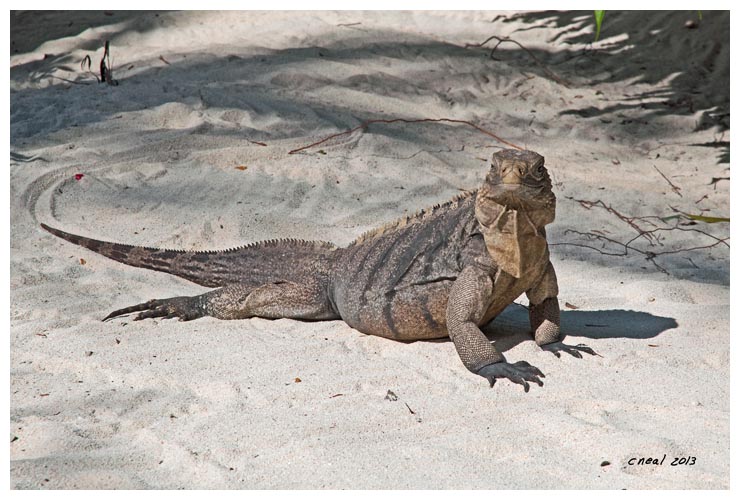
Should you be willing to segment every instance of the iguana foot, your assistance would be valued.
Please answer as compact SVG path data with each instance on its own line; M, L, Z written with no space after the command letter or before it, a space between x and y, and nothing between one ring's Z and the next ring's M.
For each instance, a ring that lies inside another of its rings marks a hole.
M579 359L583 357L581 353L582 352L590 355L601 356L591 348L584 344L570 345L558 341L548 344L542 345L541 348L546 351L553 353L556 357L560 358L560 352L565 352Z
M114 311L104 318L103 321L135 312L140 312L133 320L137 321L148 318L156 318L160 317L164 319L177 318L181 321L189 321L206 315L198 305L195 297L183 296L165 299L155 299L136 305Z
M517 384L523 385L525 392L529 392L529 386L528 381L533 382L542 387L543 383L538 377L546 377L539 369L531 365L525 361L520 361L512 364L507 362L500 362L488 365L478 370L477 374L486 378L489 382L492 388L498 378L506 378Z

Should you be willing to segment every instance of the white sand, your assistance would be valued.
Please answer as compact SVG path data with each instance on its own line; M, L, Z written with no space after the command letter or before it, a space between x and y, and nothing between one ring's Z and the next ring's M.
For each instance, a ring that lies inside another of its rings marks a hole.
M493 388L463 368L451 342L399 343L358 333L341 322L303 323L289 320L100 322L109 311L151 298L201 293L203 288L167 275L124 266L43 233L37 222L106 240L185 249L218 249L267 238L292 237L347 243L367 229L478 186L486 173L485 159L502 144L467 126L445 123L379 124L292 156L286 152L372 119L465 119L545 156L556 183L558 218L549 231L550 242L602 246L571 231L593 232L624 243L639 234L613 213L574 200L602 201L627 217L676 215L670 207L692 214L729 217L729 182L712 178L728 177L729 113L729 14L706 12L698 30L683 28L696 13L629 14L609 11L600 43L583 52L593 35L590 14L404 13L148 13L11 15L11 467L12 488L729 488L729 250L726 245L656 256L654 264L636 251L623 258L572 245L552 246L567 343L586 343L604 356L581 359L541 352L527 335L526 310L516 305L485 329L511 362L525 358L546 373L545 386L528 392L503 380ZM658 245L638 237L633 246L656 253L709 245L729 236L729 223L700 223L677 230L660 232ZM488 48L463 48L493 35L512 35L572 87L561 86L515 44L503 43L490 61ZM97 68L105 39L111 39L114 87L96 84L79 66L86 54ZM631 457L664 457L663 465L628 465ZM667 225L655 218L634 221L644 229ZM695 457L694 465L669 466L674 457ZM657 168L681 190L676 194ZM384 399L390 389L399 400Z

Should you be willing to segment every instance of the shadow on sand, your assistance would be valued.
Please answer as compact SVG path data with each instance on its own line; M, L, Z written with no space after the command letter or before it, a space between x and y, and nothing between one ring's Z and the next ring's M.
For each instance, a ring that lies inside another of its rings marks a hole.
M668 330L677 328L678 324L674 318L657 316L646 312L627 310L607 310L595 311L565 310L561 313L561 328L569 343L578 343L583 339L602 339L619 338L644 340L654 338ZM511 305L500 316L482 329L491 340L496 340L496 346L504 352L525 341L531 341L528 311L519 305Z

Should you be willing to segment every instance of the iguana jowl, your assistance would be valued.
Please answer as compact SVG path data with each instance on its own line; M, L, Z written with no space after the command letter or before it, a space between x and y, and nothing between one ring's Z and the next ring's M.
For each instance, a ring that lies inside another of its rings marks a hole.
M330 243L293 240L271 240L223 251L198 252L157 249L97 241L41 225L52 234L123 263L173 274L204 286L217 288L201 295L154 300L112 312L105 320L138 311L135 320L158 317L192 320L206 315L228 320L253 317L313 320L341 319L363 333L399 340L415 340L451 337L463 364L471 371L486 378L493 385L497 378L506 378L529 389L528 381L542 385L540 370L525 361L510 364L478 328L492 320L524 292L528 296L531 327L537 344L557 354L562 350L580 358L580 352L594 353L584 345L568 346L560 342L558 287L546 240L545 226L554 220L556 201L543 157L532 151L504 150L493 154L490 170L481 188L363 235L347 247L339 248Z

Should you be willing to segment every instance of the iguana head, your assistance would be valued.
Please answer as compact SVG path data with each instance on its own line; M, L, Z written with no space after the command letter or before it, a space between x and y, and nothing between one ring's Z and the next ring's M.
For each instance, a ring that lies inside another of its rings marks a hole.
M507 149L493 154L490 170L483 185L478 191L476 199L475 213L485 239L488 250L502 269L516 277L520 277L531 262L539 260L547 253L547 244L545 238L544 226L554 221L556 202L549 175L544 165L544 158L536 152Z
M491 167L481 191L485 200L511 209L522 210L529 213L536 225L541 227L553 221L555 216L555 197L552 191L552 183L545 165L544 157L535 152L509 149L494 153L491 162Z

